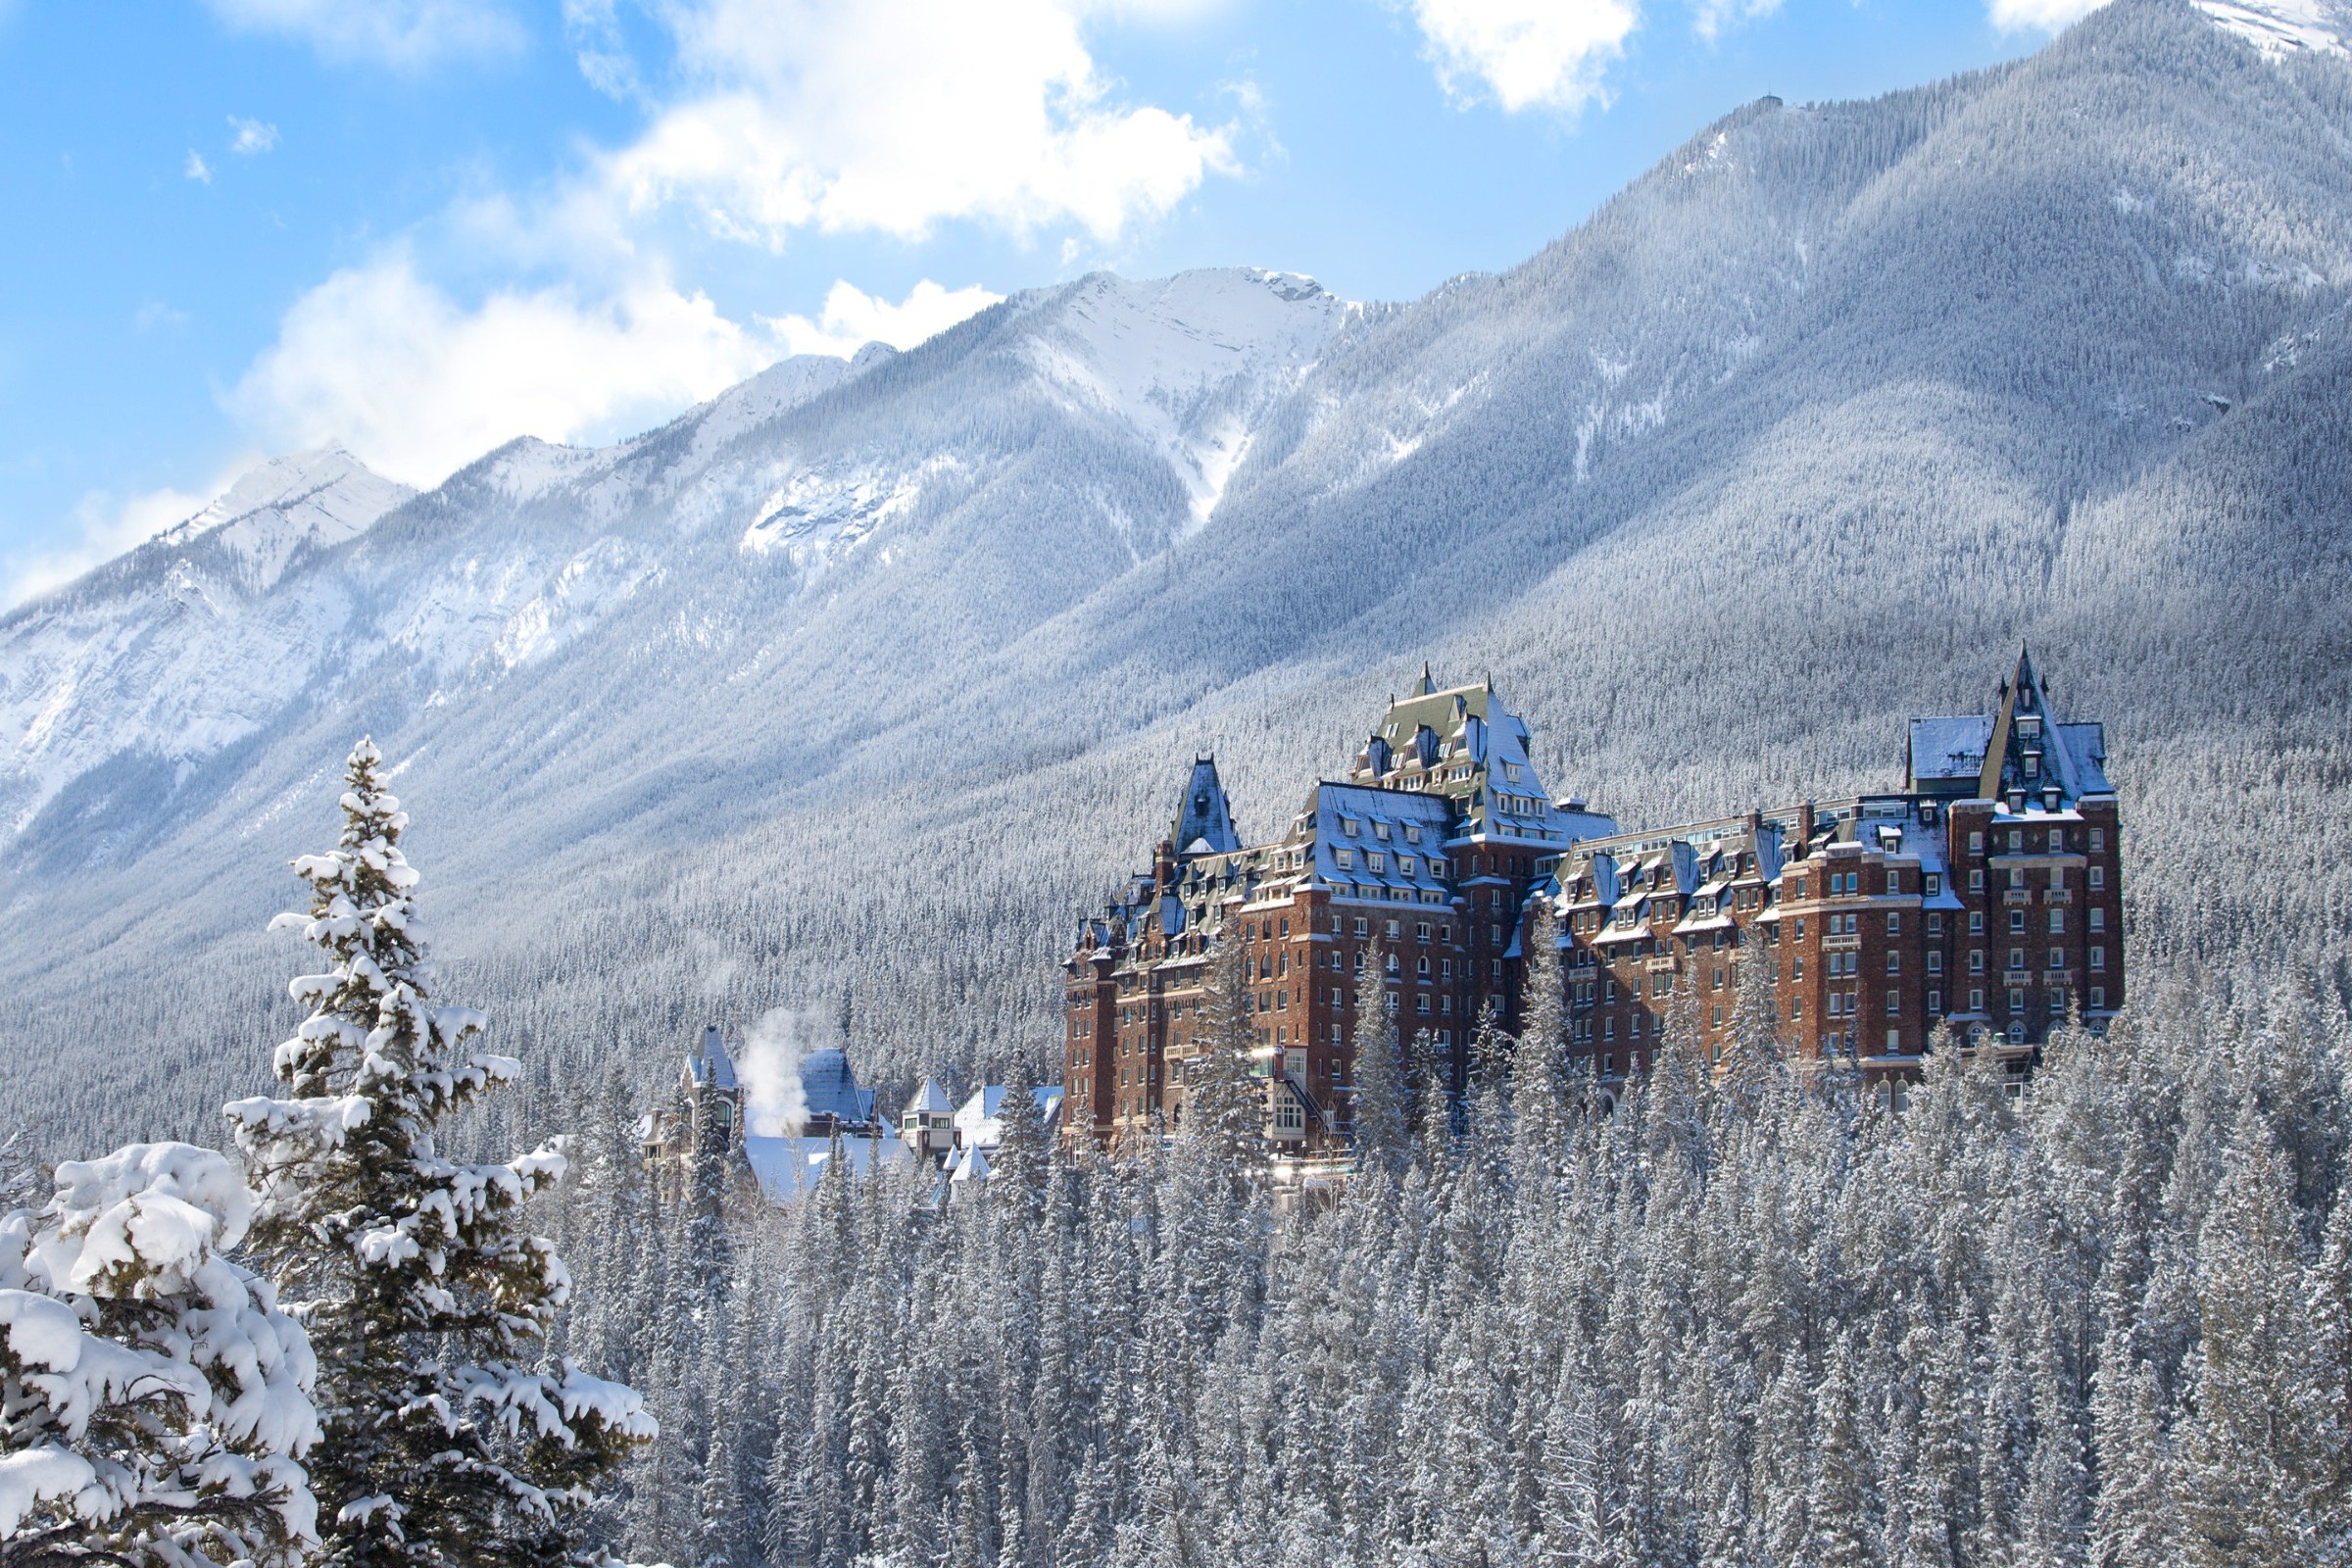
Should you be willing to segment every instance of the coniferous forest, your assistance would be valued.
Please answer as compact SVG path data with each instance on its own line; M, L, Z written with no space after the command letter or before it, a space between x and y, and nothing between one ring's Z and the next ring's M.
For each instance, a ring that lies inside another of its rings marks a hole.
M587 1360L624 1367L662 1418L662 1437L634 1466L612 1527L631 1557L702 1564L1295 1564L2278 1565L2339 1562L2352 1547L2352 1219L2344 1009L2309 982L2157 983L2105 1039L2066 1030L2022 1097L1945 1043L1899 1109L1837 1077L1800 1077L1752 1006L1730 1073L1709 1074L1670 1037L1649 1082L1605 1115L1523 1043L1487 1037L1467 1102L1424 1106L1408 1046L1393 1076L1405 1110L1336 1198L1281 1205L1207 1128L1130 1162L1048 1154L1022 1138L980 1196L948 1198L936 1177L826 1181L811 1200L777 1213L708 1173L704 1203L657 1204L615 1101L597 1117L601 1154L564 1208L564 1236L591 1286L566 1330Z

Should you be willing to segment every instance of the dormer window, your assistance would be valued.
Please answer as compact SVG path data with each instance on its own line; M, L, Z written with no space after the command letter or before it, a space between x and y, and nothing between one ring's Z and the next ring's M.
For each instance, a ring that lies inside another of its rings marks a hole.
M1421 830L1418 824L1407 823L1404 828L1404 836L1407 842L1417 844L1421 837Z
M1348 836L1355 836L1358 832L1358 819L1343 815L1341 822L1343 832Z
M1374 821L1374 833L1376 838L1383 841L1387 840L1391 837L1390 826L1386 821Z
M1505 778L1515 782L1521 777L1521 769L1518 763L1510 761L1504 761L1503 768Z

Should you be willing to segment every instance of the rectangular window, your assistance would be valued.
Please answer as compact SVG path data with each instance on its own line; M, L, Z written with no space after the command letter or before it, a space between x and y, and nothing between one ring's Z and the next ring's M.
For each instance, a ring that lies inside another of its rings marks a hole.
M1981 853L1984 850L1985 836L1982 831L1970 833L1969 840L1969 848L1972 853Z
M1603 1029L1603 1040L1613 1042L1616 1036L1616 1020L1613 1016L1604 1020Z
M2102 890L2104 886L2104 867L2099 865L2091 865L2086 868L2086 884L2089 889L2095 891Z
M2053 947L2047 951L2046 967L2051 970L2057 970L2065 967L2065 956L2063 948Z
M1932 950L1926 954L1927 972L1933 975L1941 975L1943 968L1943 954L1938 950Z
M1939 1016L1942 1012L1942 993L1938 990L1932 990L1928 992L1926 1001L1928 1013L1932 1016Z
M2026 928L2026 911L2022 908L2010 910L2009 928L2012 933L2023 933Z
M2089 1006L2093 1008L2104 1008L2106 1004L2106 996L2104 987L2095 986L2090 988L2089 997Z
M1418 922L1416 926L1416 940L1427 944L1431 939L1431 926L1426 922Z
M1433 1011L1430 994L1424 992L1418 994L1416 1010L1419 1015L1430 1015Z
M1889 869L1886 873L1886 892L1891 896L1901 892L1899 872Z
M2055 935L2064 934L2066 927L2065 909L2054 908L2049 911L2048 921L2050 934Z
M1980 868L1970 870L1970 891L1975 892L1982 892L1984 888L1984 872Z
M2022 853L2024 846L2024 836L2022 830L2011 830L2008 836L2008 848L2011 853Z
M1941 889L1941 875L1935 873L1925 874L1923 886L1925 895L1932 898L1940 895Z
M2103 946L2092 946L2088 951L2088 967L2094 971L2103 971L2105 967L2105 950Z
M1900 972L1900 954L1896 952L1889 952L1886 956L1886 972L1892 974Z
M2052 866L2049 872L2049 886L2053 889L2063 890L2066 886L2064 866Z
M1397 857L1399 874L1409 877L1417 875L1417 862L1414 857L1401 855Z
M1890 1015L1899 1015L1900 1009L1900 991L1892 989L1886 991L1886 1010Z
M1386 858L1382 853L1375 852L1368 855L1367 859L1368 868L1375 873L1385 872L1386 866Z
M2026 1005L2026 993L2020 989L2014 989L2009 992L2009 1009L2014 1014L2022 1013Z
M1971 1011L1980 1013L1984 1010L1984 991L1980 989L1971 989L1969 993L1969 1007Z
M1971 950L1970 958L1970 972L1980 974L1984 972L1985 965L1984 949Z
M1353 925L1353 935L1359 939L1368 936L1368 922L1366 917L1359 916L1354 918Z
M1886 1033L1886 1054L1901 1054L1901 1031L1896 1028L1889 1028Z
M1843 993L1832 992L1828 999L1828 1015L1834 1018L1842 1015Z
M2088 829L2087 838L2088 850L2092 853L2102 853L2105 846L2105 837L2103 828L2094 826Z
M2087 912L2088 930L2093 933L2102 933L2106 929L2105 912L2104 907L2092 907Z

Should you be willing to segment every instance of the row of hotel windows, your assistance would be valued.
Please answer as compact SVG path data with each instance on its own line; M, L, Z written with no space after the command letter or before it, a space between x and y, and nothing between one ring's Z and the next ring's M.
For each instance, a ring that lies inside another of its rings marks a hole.
M1590 1044L1597 1037L1604 1044L1616 1041L1618 1018L1609 1016L1576 1021L1570 1027L1574 1042ZM1862 1015L1860 992L1832 993L1827 999L1828 1017L1849 1019ZM2012 1016L2023 1015L2030 1004L2030 993L2022 987L2008 990L2008 1010ZM2053 988L2047 995L2047 1004L2053 1016L2063 1013L2071 1003L2071 993L2066 988ZM1638 1042L1643 1038L1643 1013L1637 1011L1627 1018L1626 1038ZM1927 1013L1932 1017L1947 1016L1940 990L1927 993ZM2089 987L2086 1007L2102 1011L2107 1005L2105 987ZM1967 1012L1980 1015L1985 1011L1984 990L1971 989ZM1886 992L1886 1013L1897 1017L1902 1011L1900 991ZM1788 1015L1791 1020L1803 1019L1802 999L1791 999ZM1719 1006L1712 1010L1711 1025L1720 1029L1726 1023L1726 1009ZM1889 1029L1890 1042L1897 1032ZM1649 1032L1662 1033L1662 1026Z

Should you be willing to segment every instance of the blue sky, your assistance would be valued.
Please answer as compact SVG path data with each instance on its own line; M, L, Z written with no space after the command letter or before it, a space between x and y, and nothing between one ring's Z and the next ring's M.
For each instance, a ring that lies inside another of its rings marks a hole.
M1411 298L1455 273L1520 262L1710 120L1767 91L1793 101L1869 95L2027 52L2096 0L238 0L101 6L0 0L0 605L54 582L187 514L260 458L337 438L377 468L421 485L514 434L597 442L649 426L790 351L844 352L870 336L909 344L1002 294L1107 267L1136 276L1232 263L1304 271L1350 298Z

